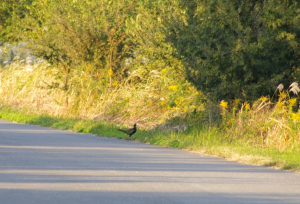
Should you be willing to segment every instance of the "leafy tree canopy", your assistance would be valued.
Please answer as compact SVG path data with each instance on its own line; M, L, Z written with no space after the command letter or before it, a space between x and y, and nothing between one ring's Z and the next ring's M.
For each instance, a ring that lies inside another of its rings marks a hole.
M199 89L208 94L210 98L218 100L240 98L251 100L259 97L262 95L269 95L273 93L279 83L287 85L295 80L299 79L297 72L300 67L300 51L299 47L300 23L300 4L295 0L286 1L280 0L231 0L227 1L219 0L198 0L194 1L182 1L177 8L181 14L172 17L173 21L169 27L170 32L169 39L177 49L180 57L185 62L187 78Z
M17 40L18 40L17 37L16 33L20 28L21 20L19 19L24 19L25 15L29 13L29 9L31 4L33 0L1 0L0 5L0 41L8 41L13 42Z

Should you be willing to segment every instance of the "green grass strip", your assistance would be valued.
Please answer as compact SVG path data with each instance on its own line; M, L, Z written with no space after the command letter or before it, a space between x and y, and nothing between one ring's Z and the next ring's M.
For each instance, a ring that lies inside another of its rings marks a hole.
M281 151L274 149L264 149L253 147L242 141L236 141L227 136L225 136L221 129L215 128L211 128L204 126L190 126L186 131L177 133L171 132L167 133L157 130L154 131L138 130L136 134L132 136L131 140L135 140L146 143L157 145L182 149L213 155L233 160L256 165L261 165L288 170L292 170L300 172L300 153L298 149ZM106 137L114 137L120 139L128 139L127 135L116 130L119 127L115 125L91 120L87 120L55 117L44 114L44 115L35 114L25 109L16 109L9 106L2 105L0 108L0 118L5 120L34 125L49 127L83 133L89 133Z

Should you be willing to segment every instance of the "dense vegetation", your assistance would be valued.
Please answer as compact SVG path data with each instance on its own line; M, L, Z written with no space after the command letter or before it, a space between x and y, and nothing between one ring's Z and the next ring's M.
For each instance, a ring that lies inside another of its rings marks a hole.
M209 94L212 99L222 100L240 98L248 100L254 100L263 95L271 95L279 84L282 83L286 86L299 79L300 49L299 50L300 20L300 5L298 1L266 0L231 0L227 1L219 0L214 1L208 0L199 0L195 1L181 1L181 11L185 13L178 22L176 15L170 25L172 31L170 38L185 63L187 72L187 78L199 89L205 93Z
M164 65L171 65L175 70L180 69L175 61L183 61L186 72L186 78L211 99L220 100L239 98L247 100L254 100L263 95L271 95L280 82L287 86L297 80L299 76L300 53L299 49L300 19L300 4L295 0L286 1L280 0L272 1L250 0L228 1L216 0L178 1L152 0L118 1L73 1L69 0L59 1L50 1L9 0L2 2L1 9L0 23L3 41L19 39L28 42L32 42L35 55L46 59L61 70L65 90L68 90L68 74L75 74L70 70L89 65L96 81L104 76L99 73L104 71L109 72L111 76L110 80L124 80L128 75L128 68L123 65L130 60L135 59L142 55L146 59L151 61L164 60Z
M143 141L183 148L201 144L199 148L205 149L205 144L220 146L234 144L235 147L260 149L264 152L285 151L300 152L300 118L298 92L300 91L297 82L300 77L300 4L295 0L200 0L190 1L170 0L112 0L5 0L0 3L0 65L2 69L0 74L1 86L0 93L3 103L39 114L48 114L52 116L91 120L131 126L134 122L138 122L138 128L180 131L187 129L186 133L171 134L145 133ZM203 135L213 135L212 140L204 142ZM210 153L216 150L208 149Z

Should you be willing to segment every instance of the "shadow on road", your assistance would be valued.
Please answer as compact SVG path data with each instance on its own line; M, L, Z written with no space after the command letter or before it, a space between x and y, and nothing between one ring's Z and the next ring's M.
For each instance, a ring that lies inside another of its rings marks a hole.
M31 203L115 203L245 203L300 203L300 175L267 168L239 164L235 162L229 162L219 158L215 158L173 149L115 139L96 137L86 134L79 134L47 128L16 124L0 124L0 197L9 203L30 203L24 201L30 198Z

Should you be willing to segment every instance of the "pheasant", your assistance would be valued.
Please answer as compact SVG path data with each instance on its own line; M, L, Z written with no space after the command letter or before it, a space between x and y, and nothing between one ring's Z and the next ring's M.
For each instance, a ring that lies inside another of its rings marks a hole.
M134 127L130 129L126 130L117 129L117 130L125 133L129 135L130 138L134 133L135 133L137 129L136 128L136 124L134 124Z

